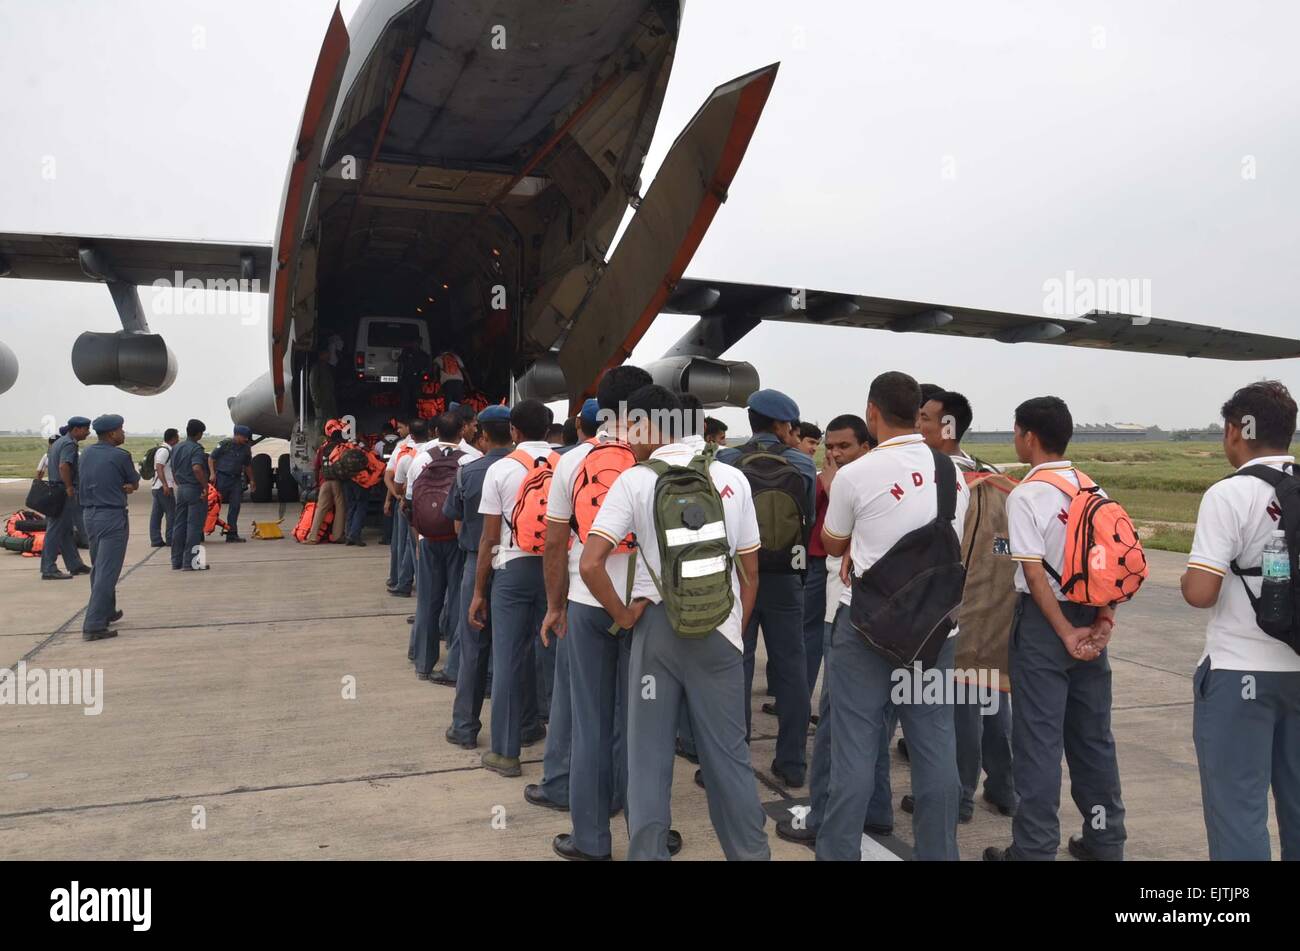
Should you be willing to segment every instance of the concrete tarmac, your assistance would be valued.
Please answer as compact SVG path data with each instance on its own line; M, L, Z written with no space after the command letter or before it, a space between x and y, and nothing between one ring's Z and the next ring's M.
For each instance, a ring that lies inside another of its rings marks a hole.
M418 680L406 656L409 615L416 602L386 594L387 549L369 527L366 548L297 545L291 538L231 545L209 536L209 572L172 572L168 550L148 546L149 495L132 498L131 537L117 601L125 613L116 639L86 643L79 633L89 580L41 581L38 560L0 551L0 665L46 671L71 668L103 670L102 713L87 716L80 705L0 705L0 859L554 859L551 837L569 830L567 815L525 804L522 787L541 778L542 743L524 750L524 778L505 779L479 766L491 710L488 702L479 751L464 751L444 741L454 690ZM1191 727L1191 677L1203 644L1205 615L1184 606L1177 588L1184 556L1152 551L1153 575L1135 602L1122 608L1111 650L1115 681L1114 728L1119 748L1131 859L1206 859L1207 853ZM721 859L692 763L677 758L672 819L686 843L680 859ZM770 814L802 801L770 775L777 722L757 709L765 698L762 657L756 665L752 753L759 793ZM957 832L963 859L977 859L985 846L1009 843L1011 821L999 816L978 797L974 820ZM896 809L895 837L864 843L864 857L890 859L909 854L910 817ZM768 823L773 859L811 860L810 849L780 840ZM278 504L244 504L240 530L280 516ZM1069 796L1067 772L1062 792L1062 843L1082 823ZM0 483L0 515L20 507L27 483ZM893 751L893 802L910 790L910 770ZM613 826L615 859L627 852L622 818ZM299 512L296 502L285 512L286 537Z

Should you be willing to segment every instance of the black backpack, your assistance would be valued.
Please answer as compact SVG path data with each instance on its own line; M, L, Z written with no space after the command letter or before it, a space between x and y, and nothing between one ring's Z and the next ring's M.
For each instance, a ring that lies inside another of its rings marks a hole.
M869 647L898 666L909 667L918 660L925 669L933 667L947 637L955 625L963 593L965 578L959 536L951 524L956 513L957 479L954 463L945 455L933 450L938 509L936 519L902 536L887 553L862 574L853 578L850 620L853 627L867 642Z
M139 465L139 472L142 478L153 479L157 477L155 470L155 459L157 452L161 445L156 445L147 450Z
M760 533L759 570L764 573L804 574L807 568L809 539L814 518L809 509L809 492L805 476L775 447L769 449L752 440L740 448L736 466L745 476L751 487L754 506Z
M1233 573L1241 578L1251 604L1256 614L1256 624L1268 635L1287 644L1295 652L1300 654L1300 612L1295 609L1300 600L1300 504L1300 482L1293 463L1289 473L1264 465L1251 465L1228 476L1252 476L1267 482L1275 491L1281 511L1279 528L1285 532L1291 567L1291 583L1290 598L1281 621L1266 621L1261 616L1261 599L1255 595L1246 582L1246 577L1262 577L1262 566L1242 569L1234 559L1230 566Z

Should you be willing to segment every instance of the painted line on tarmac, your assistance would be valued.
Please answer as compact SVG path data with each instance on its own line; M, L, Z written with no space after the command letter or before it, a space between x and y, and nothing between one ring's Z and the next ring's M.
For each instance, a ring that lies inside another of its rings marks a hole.
M17 663L28 661L60 635L66 632L73 623L84 614L87 607L83 606L47 637L35 646L12 665L2 669L16 670ZM150 560L160 549L151 549L146 555L121 574L118 581L119 585L137 569Z

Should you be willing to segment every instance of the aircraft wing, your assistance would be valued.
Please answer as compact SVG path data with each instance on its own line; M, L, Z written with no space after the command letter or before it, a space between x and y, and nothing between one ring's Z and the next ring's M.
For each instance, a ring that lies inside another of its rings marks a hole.
M1080 317L1027 315L783 286L768 286L685 278L678 281L662 312L724 318L739 325L728 336L737 337L762 319L985 339L1009 343L1029 342L1229 360L1262 360L1300 357L1300 340L1142 316L1096 312Z
M271 247L263 244L62 234L0 233L0 277L61 281L116 282L148 287L161 280L175 287L179 273L181 282L197 279L203 282L247 282L229 288L266 293L270 284Z

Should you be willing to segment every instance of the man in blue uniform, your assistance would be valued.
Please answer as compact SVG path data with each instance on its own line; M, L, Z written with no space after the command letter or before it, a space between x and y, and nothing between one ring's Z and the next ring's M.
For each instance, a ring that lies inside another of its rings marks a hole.
M41 559L41 576L43 580L66 580L76 575L89 573L90 569L81 559L74 537L74 528L80 519L77 495L79 453L77 444L89 434L90 420L82 415L69 418L66 433L60 436L48 449L47 481L52 485L63 484L67 499L61 514L47 518L47 525ZM56 561L61 553L68 573L59 572Z
M478 512L483 483L488 467L511 453L512 447L508 407L490 405L478 414L478 422L486 438L485 454L481 458L462 465L444 506L444 515L460 523L459 543L465 554L457 620L460 651L452 723L445 735L448 742L466 749L475 749L481 728L481 713L489 676L492 621L490 615L483 627L475 628L469 624L468 612L474 592L479 542L482 534L483 516Z
M251 466L251 441L252 433L249 427L242 425L235 425L233 439L222 441L211 453L208 460L209 475L223 501L228 504L226 543L242 543L247 540L238 534L238 518L242 503L243 477L247 477L250 489L255 492L256 487Z
M805 784L807 733L810 711L810 697L803 635L804 575L807 565L807 547L797 545L795 550L760 554L760 579L755 606L744 633L744 663L747 736L752 723L751 696L758 631L761 627L767 651L769 684L775 697L778 722L778 738L771 772L789 787L801 787ZM753 452L780 455L803 476L804 489L803 508L811 527L815 506L816 469L812 457L789 444L792 427L798 424L799 408L793 399L778 390L757 390L748 400L748 414L753 437L745 446L719 450L717 460L743 469L742 458Z
M176 482L175 529L173 533L172 566L174 570L203 570L207 568L206 560L200 557L204 538L204 525L207 510L206 495L209 472L206 452L200 441L207 427L200 419L190 419L186 428L187 438L176 446L172 453L173 475Z
M108 413L95 419L93 425L99 441L87 447L80 460L80 490L92 561L90 598L83 619L83 638L90 641L115 637L118 631L109 628L110 623L118 621L124 613L116 607L116 586L122 569L129 532L126 497L137 490L140 476L129 453L120 448L125 440L122 416Z

